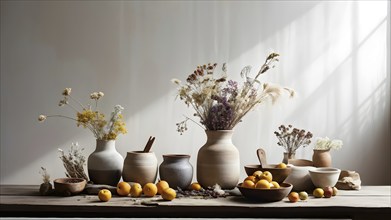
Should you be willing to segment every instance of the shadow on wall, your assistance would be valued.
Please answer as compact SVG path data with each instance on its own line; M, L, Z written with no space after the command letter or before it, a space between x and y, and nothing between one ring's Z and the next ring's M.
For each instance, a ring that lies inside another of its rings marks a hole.
M184 78L189 70L201 62L208 62L215 59L232 60L308 11L317 4L312 2L290 3L254 2L250 3L202 2L73 2L32 2L25 4L18 2L2 2L2 53L6 54L9 62L3 62L2 75L2 96L7 102L7 107L2 106L2 125L5 117L17 118L14 109L23 109L20 102L16 103L11 100L26 100L24 94L17 91L18 87L33 91L29 98L36 103L31 103L31 113L21 115L15 124L23 124L30 121L30 126L16 126L6 122L6 132L2 128L1 181L9 182L10 175L17 179L18 171L24 170L25 174L35 172L39 167L29 168L56 151L57 147L68 146L75 139L82 140L91 138L91 134L87 131L76 130L72 122L65 123L60 120L55 120L43 126L36 124L36 115L45 112L63 112L55 107L60 96L52 95L66 87L72 87L80 96L98 90L107 93L102 105L102 109L106 114L120 100L130 116L127 124L138 126L143 119L134 118L159 98L172 91L170 80L173 76ZM270 23L270 18L279 13L284 14ZM161 120L159 115L150 115L156 121ZM130 144L135 136L123 139ZM17 133L25 134L23 139L18 138ZM27 149L29 154L19 154ZM95 145L92 139L88 144ZM28 77L30 81L20 80ZM52 161L58 161L54 155ZM16 66L16 62L24 65ZM17 157L19 162L13 163ZM60 163L57 167L62 170Z

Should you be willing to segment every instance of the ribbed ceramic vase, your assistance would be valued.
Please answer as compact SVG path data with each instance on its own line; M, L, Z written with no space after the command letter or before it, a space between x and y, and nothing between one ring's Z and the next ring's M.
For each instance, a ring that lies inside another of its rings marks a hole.
M157 177L158 165L156 156L154 152L133 151L131 152L127 152L127 155L124 161L124 166L122 174L123 180L127 182L135 182L139 183L143 186L147 183L155 183Z
M91 181L95 184L104 184L109 185L116 186L119 181L120 180L123 166L123 158L117 151L115 147L115 140L96 140L96 149L88 158L87 164L89 177Z
M216 131L206 131L207 141L205 145L200 148L197 159L197 181L204 187L213 186L218 183L223 189L232 189L238 184L240 176L240 161L239 152L232 142L233 130L218 130Z
M332 160L330 152L330 150L315 150L314 148L312 159L315 167L332 167Z
M173 154L169 154L167 155L163 155L163 161L159 167L159 171L160 179L168 182L171 188L176 189L179 187L182 189L187 189L190 185L192 181L193 177L193 168L189 161L191 155Z

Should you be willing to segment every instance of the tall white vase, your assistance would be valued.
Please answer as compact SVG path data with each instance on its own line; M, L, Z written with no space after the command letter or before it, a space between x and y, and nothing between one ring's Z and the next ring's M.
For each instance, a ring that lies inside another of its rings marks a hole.
M240 176L240 161L239 152L232 142L233 130L218 130L216 131L206 131L207 141L205 145L200 148L197 159L197 181L204 187L212 186L218 184L224 189L232 189L238 184Z
M121 177L124 158L116 151L115 144L115 140L96 140L96 149L88 158L87 164L89 177L91 181L95 184L104 184L109 185L116 186L119 181Z

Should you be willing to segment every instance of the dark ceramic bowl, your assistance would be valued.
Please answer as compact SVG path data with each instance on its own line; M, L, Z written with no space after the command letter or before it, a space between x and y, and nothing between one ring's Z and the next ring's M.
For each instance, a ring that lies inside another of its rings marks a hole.
M270 165L266 165L261 168L261 165L248 165L244 166L246 172L248 176L251 176L254 172L259 170L263 172L265 171L269 171L272 175L273 181L280 183L284 182L284 181L288 176L291 172L291 168L290 167L284 168L276 168L277 165L275 164L268 164Z
M273 202L280 201L286 197L290 192L292 189L292 184L286 183L282 183L280 184L280 188L262 189L250 188L241 187L241 183L237 186L240 191L244 197L248 198L248 199L260 202Z
M67 196L72 195L78 194L83 191L87 183L85 179L79 178L60 178L54 180L54 184L55 192L61 195Z

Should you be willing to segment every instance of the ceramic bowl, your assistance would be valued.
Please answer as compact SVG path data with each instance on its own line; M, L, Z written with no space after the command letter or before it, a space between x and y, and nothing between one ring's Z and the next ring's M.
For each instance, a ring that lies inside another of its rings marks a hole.
M279 183L285 182L284 181L288 176L291 172L291 168L287 167L288 168L276 168L277 165L275 164L269 164L261 167L261 165L248 165L244 166L246 172L248 176L251 176L254 172L259 170L263 172L266 171L268 171L272 174L273 180Z
M341 170L336 168L325 167L323 168L317 168L313 170L309 170L309 172L311 179L313 183L316 187L321 187L321 188L329 186L332 187L334 187L338 180Z
M285 180L285 182L290 183L293 185L293 190L296 191L303 191L312 192L312 191L315 187L312 182L309 174L309 170L313 170L317 168L310 166L297 166L290 164L288 165L292 170L290 174ZM302 164L304 163L299 163Z
M78 194L83 191L87 183L85 179L79 178L60 178L54 180L54 184L55 192L61 195L65 195L65 196Z
M241 187L241 183L237 186L243 196L251 200L257 201L260 202L272 202L279 201L285 198L290 192L292 188L292 184L286 183L280 183L280 188L262 189L249 188Z

